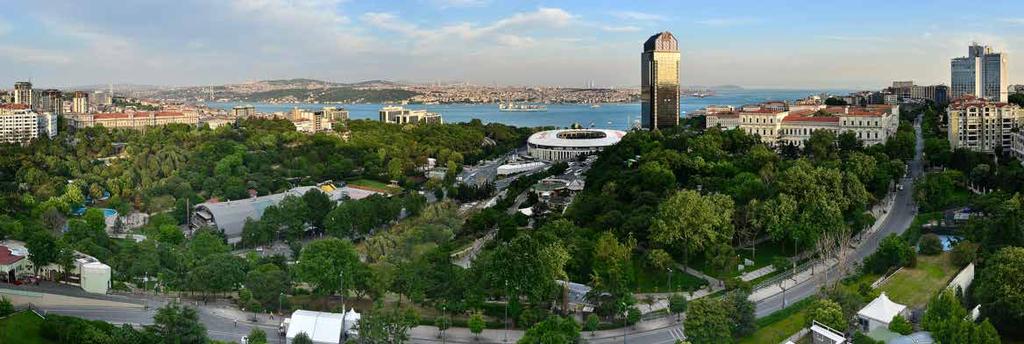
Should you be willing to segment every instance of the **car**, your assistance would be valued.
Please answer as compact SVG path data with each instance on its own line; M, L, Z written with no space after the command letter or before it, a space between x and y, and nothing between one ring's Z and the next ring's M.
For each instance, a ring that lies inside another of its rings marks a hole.
M243 336L240 341L241 344L248 344L249 341L248 340L247 336Z

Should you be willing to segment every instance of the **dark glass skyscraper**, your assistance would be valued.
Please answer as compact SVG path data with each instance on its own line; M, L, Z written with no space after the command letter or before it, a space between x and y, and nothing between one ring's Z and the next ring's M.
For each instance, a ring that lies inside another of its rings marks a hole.
M642 115L641 124L644 129L655 130L677 126L679 122L680 91L679 72L680 55L676 38L668 31L652 35L644 44L641 59L641 107Z

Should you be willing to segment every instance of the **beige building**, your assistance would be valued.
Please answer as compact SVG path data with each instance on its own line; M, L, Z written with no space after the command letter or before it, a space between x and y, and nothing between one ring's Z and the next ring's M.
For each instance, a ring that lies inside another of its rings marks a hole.
M98 126L109 128L142 129L147 127L164 125L169 124L179 124L198 125L199 120L197 114L193 112L183 112L160 111L158 112L134 112L112 113L88 114L79 114L67 116L69 127L77 129Z
M1024 133L1018 129L1018 131L1011 133L1011 146L1010 151L1011 155L1020 160L1024 163Z
M758 135L764 143L773 145L780 144L788 144L802 147L805 141L817 130L828 130L838 134L852 131L866 146L882 143L898 129L898 107L890 106L839 106L805 105L793 106L787 111L780 110L780 107L772 102L771 108L759 106L745 106L736 112L727 112L711 113L706 116L706 128L717 127L725 129L733 129L738 128L751 135Z
M36 100L33 91L31 82L16 82L14 86L14 103L27 105L31 107L36 104Z
M1024 125L1024 110L1017 105L1001 102L989 101L974 97L967 97L951 103L948 108L948 127L947 136L951 149L961 148L980 152L993 153L998 149L1012 149L1012 134Z
M74 113L84 114L89 112L89 97L88 93L81 91L77 91L73 93L72 107L71 112Z
M443 120L440 114L426 111L421 109L417 110L408 109L398 106L387 106L379 110L379 120L386 123L401 124L437 123L443 123Z
M679 122L680 112L680 98L679 94L680 88L679 70L680 54L677 41L673 34L666 31L651 36L643 45L643 51L641 55L641 125L643 129L655 130L677 126Z
M238 106L234 106L231 111L231 116L235 118L247 118L252 117L256 115L256 110L254 106L250 105L240 105Z

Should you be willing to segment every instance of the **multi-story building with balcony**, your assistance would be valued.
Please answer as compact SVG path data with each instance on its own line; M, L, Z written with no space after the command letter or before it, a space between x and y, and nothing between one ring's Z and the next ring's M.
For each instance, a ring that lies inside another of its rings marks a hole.
M14 103L0 105L0 142L9 143L26 143L40 137L54 138L57 134L57 115L50 113L37 113L32 110L30 106L25 104Z
M76 129L98 126L102 126L106 128L143 129L153 126L159 126L169 124L179 124L198 125L199 120L197 112L183 112L159 111L157 112L133 112L111 113L85 114L78 114L67 116L68 123L69 127Z
M993 153L999 150L1007 150L1012 148L1012 135L1024 126L1024 110L1019 106L1010 103L990 101L975 97L965 97L951 103L947 109L948 117L948 125L947 136L951 149L966 149L979 152Z
M727 129L738 128L749 134L759 136L762 142L772 145L790 144L802 147L805 141L810 138L812 133L818 130L828 130L838 134L851 131L866 145L884 143L898 128L899 115L898 107L884 105L848 106L800 105L791 107L786 111L782 111L776 106L769 108L758 105L745 106L736 112L727 112L709 113L706 117L706 126Z

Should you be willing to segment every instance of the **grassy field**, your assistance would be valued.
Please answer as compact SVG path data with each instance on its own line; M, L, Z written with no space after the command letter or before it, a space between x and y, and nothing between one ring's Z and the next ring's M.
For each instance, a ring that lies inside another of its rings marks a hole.
M634 260L634 269L636 277L636 292L668 292L669 274L667 271L655 271L640 262ZM675 270L671 275L672 280L671 291L682 291L695 290L708 283L704 280L684 272L678 271L680 269L673 269Z
M893 301L910 306L924 306L934 294L944 288L958 271L951 261L950 254L946 252L935 256L918 255L916 268L905 268L894 275L887 281L881 285L879 289L885 292Z
M807 321L807 314L809 307L813 302L814 298L808 298L797 303L787 308L772 314L757 321L758 329L750 336L741 338L738 343L743 344L777 344L804 328Z
M0 344L49 344L51 342L41 337L40 332L40 328L44 320L32 312L21 312L0 320Z
M348 181L347 184L351 186L372 190L373 191L384 192L392 194L396 194L401 193L402 189L399 187L389 185L385 183L373 180L365 179L357 179L359 180Z

